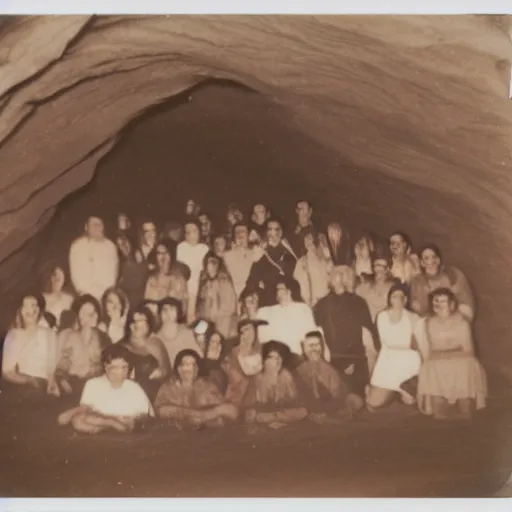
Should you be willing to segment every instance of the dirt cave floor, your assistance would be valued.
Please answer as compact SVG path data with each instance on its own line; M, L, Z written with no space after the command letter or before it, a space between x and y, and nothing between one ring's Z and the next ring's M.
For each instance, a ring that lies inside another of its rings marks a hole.
M96 436L76 434L70 429L56 426L56 417L64 405L55 398L48 402L19 401L19 397L4 393L0 395L1 423L0 494L5 497L468 497L491 496L500 489L512 470L512 413L509 385L493 381L488 407L471 423L452 423L436 422L398 403L377 414L365 413L347 424L319 426L308 421L276 431L264 431L250 436L242 425L216 431L182 432L158 424L141 433L129 435L106 433Z

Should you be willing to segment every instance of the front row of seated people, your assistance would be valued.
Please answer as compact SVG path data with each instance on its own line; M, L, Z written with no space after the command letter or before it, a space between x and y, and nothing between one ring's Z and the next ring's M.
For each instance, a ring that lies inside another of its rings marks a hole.
M94 297L82 296L74 306L76 321L73 329L61 331L60 336L43 325L44 304L39 296L26 296L18 311L15 328L11 330L4 346L2 373L4 382L26 389L42 389L55 396L80 397L79 404L59 416L59 425L71 424L78 432L96 433L106 429L129 432L144 424L144 418L157 417L179 428L219 427L237 421L247 422L253 429L263 424L276 428L308 418L319 423L344 420L361 410L374 411L397 399L436 419L469 418L486 404L487 387L485 372L475 356L470 321L458 310L456 297L450 289L440 288L430 294L430 314L422 319L408 309L408 287L395 283L388 293L388 307L378 314L375 323L381 345L372 374L361 396L361 372L357 373L357 357L366 358L361 336L356 337L361 347L352 350L349 361L336 362L343 354L334 354L329 363L326 357L326 343L322 329L307 332L301 344L301 356L285 344L272 340L260 344L258 332L266 324L266 320L245 317L238 324L238 337L227 341L207 322L199 321L193 333L177 321L183 314L180 301L168 297L159 303L160 330L155 337L154 317L147 307L139 307L128 314L127 335L118 343L105 343L97 326L100 311Z

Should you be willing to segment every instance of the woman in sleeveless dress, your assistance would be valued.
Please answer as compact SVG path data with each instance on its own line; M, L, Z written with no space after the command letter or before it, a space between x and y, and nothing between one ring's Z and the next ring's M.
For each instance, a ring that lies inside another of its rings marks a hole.
M418 405L421 412L436 419L471 418L476 410L485 408L487 393L487 383L485 371L475 356L471 327L468 319L459 311L456 297L453 291L448 288L437 288L429 297L431 314L422 321L422 328L418 336L423 362L418 379Z
M388 307L378 314L376 324L381 342L381 347L370 382L367 398L367 407L370 411L388 405L398 394L405 403L410 405L415 402L414 397L401 387L405 382L418 375L421 365L421 358L419 352L414 347L413 336L414 330L419 318L416 314L406 309L408 298L408 288L402 284L394 284L388 294Z

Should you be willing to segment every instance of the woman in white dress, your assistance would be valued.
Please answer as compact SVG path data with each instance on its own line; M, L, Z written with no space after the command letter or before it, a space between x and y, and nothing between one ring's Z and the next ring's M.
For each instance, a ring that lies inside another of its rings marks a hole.
M190 219L185 222L185 240L178 245L177 250L177 260L187 265L190 270L190 278L187 285L188 291L187 323L192 323L195 319L197 297L198 293L200 276L202 271L204 258L209 250L208 246L200 242L200 237L201 229L199 223L194 219Z
M405 382L418 375L421 365L421 357L418 351L414 349L413 334L419 318L416 314L406 309L408 298L407 288L401 284L396 284L390 289L388 297L388 307L377 315L376 324L381 342L381 347L367 393L367 407L370 411L387 405L399 394L406 405L412 405L416 400L402 387Z

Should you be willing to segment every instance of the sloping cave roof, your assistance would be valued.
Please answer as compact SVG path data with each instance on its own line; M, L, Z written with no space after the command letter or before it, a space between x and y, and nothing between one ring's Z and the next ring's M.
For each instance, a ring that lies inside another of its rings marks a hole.
M419 222L442 243L446 256L472 275L484 313L495 311L498 300L504 311L510 311L510 266L512 250L512 186L511 182L512 102L508 97L512 46L510 18L487 16L215 17L126 17L50 16L7 19L0 26L0 281L3 292L15 286L20 278L16 268L29 268L33 262L33 246L41 240L37 235L53 216L56 206L68 193L90 181L99 160L113 147L123 126L150 107L207 79L231 79L263 94L289 112L295 126L352 164L346 172L312 168L316 177L330 184L331 201L342 196L346 208L366 208L370 213ZM390 186L376 201L363 202L376 183L356 178L369 168ZM504 338L509 332L503 326L492 336Z

